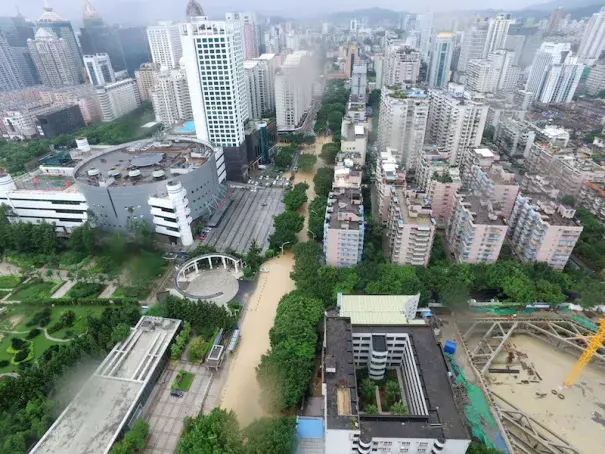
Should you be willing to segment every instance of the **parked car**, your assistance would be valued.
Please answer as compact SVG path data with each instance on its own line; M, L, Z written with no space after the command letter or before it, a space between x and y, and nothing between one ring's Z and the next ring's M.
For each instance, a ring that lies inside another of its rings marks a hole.
M184 396L184 392L180 390L172 390L170 393L170 395L175 397L179 397L179 398Z

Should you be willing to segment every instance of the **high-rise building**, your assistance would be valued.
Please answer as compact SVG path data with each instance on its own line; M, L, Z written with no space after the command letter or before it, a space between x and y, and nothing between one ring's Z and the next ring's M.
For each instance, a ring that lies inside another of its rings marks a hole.
M357 62L359 58L359 48L354 44L345 47L345 58L346 60L345 65L344 72L347 78L350 79L353 67Z
M328 265L338 267L349 267L361 262L362 257L365 227L363 206L361 190L357 188L341 188L331 192L326 210L324 229L323 251Z
M262 118L261 107L261 94L263 88L261 82L262 77L261 70L262 72L261 64L256 60L244 60L244 66L249 107L250 117L253 119L258 119Z
M365 97L367 89L367 61L358 61L353 67L351 78L351 95Z
M494 93L497 89L499 74L494 64L486 59L474 59L469 61L466 67L466 76L465 87L472 92L487 93Z
M457 71L464 72L467 70L467 66L470 60L482 58L487 36L488 30L486 26L477 25L473 27L468 31L464 33L463 39L461 44L460 55L458 60Z
M171 22L160 22L159 24L147 27L147 34L151 55L153 62L170 69L175 69L179 67L179 61L183 54L180 33L179 25Z
M510 76L513 64L514 56L513 52L503 49L499 49L488 54L488 61L492 63L496 70L497 75L496 88L497 91L501 91L506 90L507 80Z
M419 80L421 61L421 56L419 52L411 48L405 46L401 46L393 44L388 47L384 60L384 64L381 73L381 78L380 83L385 85L406 84L415 85ZM378 73L376 69L376 59L375 61L376 81L379 82Z
M349 26L349 32L354 33L358 32L357 31L358 26L358 22L355 18L351 20Z
M605 64L594 65L591 69L590 67L590 72L586 80L586 84L588 93L593 96L604 90L605 90Z
M387 235L389 242L389 256L391 264L403 266L428 266L436 228L435 220L432 216L432 208L426 193L417 190L407 189L400 187L392 191L387 226Z
M272 115L275 111L275 82L276 62L276 58L275 54L268 54L266 53L253 60L258 62L258 69L260 72L260 112L262 116Z
M22 75L13 57L13 54L3 33L0 30L0 92L16 90L23 88L25 85Z
M515 59L514 64L519 66L525 68L532 64L533 59L541 45L543 40L542 33L538 27L532 27L519 23L510 24L508 35L505 44L505 48L515 52Z
M83 59L90 84L96 87L115 82L115 75L109 56L106 54L97 54L93 55L84 55Z
M391 201L391 194L399 187L405 188L406 184L405 180L406 176L405 170L399 171L399 166L390 148L387 148L386 151L379 153L376 163L376 170L374 175L374 179L376 190L377 207L380 218L385 226L389 216L389 209Z
M309 109L312 99L312 86L313 78L310 73L311 67L310 56L307 51L297 51L288 55L276 74L275 79L275 92L277 127L279 131L292 131L301 126L300 122L303 118L304 113Z
M585 31L583 35L581 43L578 50L578 57L583 63L592 64L600 57L600 55L605 48L605 6L597 13L593 14L589 21Z
M137 86L134 80L129 78L112 83L96 89L97 96L100 105L103 122L111 122L127 114L137 108L140 104L140 99Z
M139 69L141 64L151 61L151 56L145 26L119 26L117 29L118 36L124 57L126 68L130 77L134 77L134 72Z
M470 147L476 147L480 145L489 107L481 102L473 100L465 94L454 93L444 90L432 89L428 91L429 109L427 132L425 140L427 144L435 145L443 152L449 154L449 161L451 165L459 165L464 150Z
M160 64L150 62L142 64L139 70L135 72L135 77L141 100L144 101L151 99L151 94L155 86L160 69Z
M565 16L563 8L559 7L552 12L550 16L546 25L546 31L545 29L547 35L551 35L559 31L559 28Z
M493 165L487 168L474 164L464 176L465 186L477 194L484 200L488 200L500 207L501 215L508 220L513 209L519 190L519 186L515 180L515 174L507 171L500 165Z
M494 18L490 18L483 54L483 58L487 58L488 54L496 50L504 48L510 25L515 21L510 18L510 14L499 14Z
M157 76L155 85L152 91L152 102L155 115L157 121L169 126L177 124L193 119L193 115L190 96L184 68L182 69L171 69L163 68Z
M260 32L255 13L251 12L241 13L241 18L243 30L244 50L244 58L247 60L255 58L259 55L260 39Z
M575 217L575 209L557 202L546 194L540 193L518 195L509 222L508 235L514 252L521 261L528 262L544 262L554 269L560 270L564 268L583 229L580 223Z
M52 29L41 27L36 33L34 40L28 40L28 46L33 59L43 84L50 87L59 87L69 85L75 85L80 83L80 74L79 70L80 66L74 64L73 54L67 40L63 38L58 38Z
M103 19L93 5L90 0L84 0L83 27L80 31L79 41L82 49L83 54L88 55L102 54L107 54L115 71L122 71L127 69L126 63L117 28L104 23Z
M62 104L66 105L77 104L79 107L86 124L96 123L101 121L101 114L99 102L96 93L95 88L88 84L77 85L59 88L44 88L40 93L42 101L52 104Z
M23 16L19 15L15 17L0 17L0 34L3 34L15 63L12 68L16 67L21 76L25 85L30 86L36 85L40 83L39 76L28 47L27 40L34 38L34 24L25 20Z
M227 171L223 154L232 153L238 156L246 154L244 124L249 118L244 66L243 49L240 24L232 20L212 21L204 16L192 17L190 22L181 25L181 38L197 138L222 148L215 156L220 182L225 180ZM242 171L238 166L232 170L238 174Z
M420 39L419 48L422 58L426 61L428 61L430 49L431 49L430 42L432 34L433 28L433 14L419 14L416 16L415 29L420 33Z
M415 161L418 154L422 149L425 138L425 132L427 128L427 120L429 113L429 103L425 92L421 90L392 88L383 87L381 97L380 112L377 143L379 152L386 152L389 148L400 166L407 170L415 167Z
M428 72L428 86L431 88L436 88L445 87L449 81L450 75L450 69L454 45L453 40L455 36L451 33L439 33L436 37L432 48Z
M79 75L79 80L83 80L81 73L83 67L82 56L73 29L71 22L64 19L53 10L46 1L43 13L36 23L38 30L44 30L59 39L63 39L67 46L68 52L64 57L71 61L65 63L65 65L76 68Z
M37 124L39 133L46 138L54 138L63 134L70 134L85 127L85 123L80 109L78 105L72 105L68 106L57 106L54 110L37 115Z

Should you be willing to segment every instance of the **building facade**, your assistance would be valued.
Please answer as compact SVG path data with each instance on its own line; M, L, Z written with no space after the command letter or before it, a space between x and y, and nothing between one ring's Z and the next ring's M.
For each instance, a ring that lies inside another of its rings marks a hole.
M301 122L309 108L312 100L312 86L313 78L310 73L310 57L306 51L297 51L287 56L285 60L275 76L275 91L276 113L278 131L293 131L302 126Z
M94 55L84 55L83 60L90 84L97 87L112 83L116 80L114 71L108 54L96 54Z
M599 64L590 68L590 71L586 81L587 90L590 95L596 95L605 89L605 64Z
M156 84L160 69L160 64L149 62L141 65L138 71L135 71L135 77L141 101L146 101L151 99L151 96Z
M438 88L447 86L450 79L450 70L454 46L454 35L451 33L443 33L437 34L432 47L430 60L428 70L428 86L431 88Z
M600 183L586 182L580 191L579 200L579 205L592 213L601 223L605 223L605 183Z
M96 92L100 107L103 122L111 122L129 113L137 108L140 104L140 99L136 82L132 79L124 79L104 86L96 88Z
M393 153L393 149L387 148L386 151L380 153L376 162L377 163L374 180L376 187L378 211L381 221L386 225L389 215L389 210L391 199L392 189L400 187L405 188L405 171L399 171L399 165Z
M179 68L179 62L183 54L179 24L168 22L160 22L159 25L147 26L147 36L151 55L153 62L169 69L175 69Z
M515 21L511 19L510 14L498 14L495 18L491 18L489 22L486 39L483 51L483 58L486 58L492 52L499 49L504 49L506 40L510 26Z
M349 267L361 262L362 258L365 226L361 190L354 188L348 189L339 189L332 191L328 199L324 228L323 250L327 265L338 267Z
M37 115L37 125L40 127L39 132L46 138L54 138L63 134L70 134L86 126L79 105L72 105L65 107L59 107L50 112Z
M365 97L367 89L367 62L363 61L358 61L353 67L350 82L351 80L351 95L354 96Z
M381 85L376 88L380 88L384 85L390 85L409 84L414 85L419 81L421 62L421 56L419 52L409 47L392 44L388 47L384 60L383 67L381 73L381 80L378 73L375 67L377 85L379 80Z
M43 84L50 87L59 87L71 85L76 85L80 83L80 72L81 65L75 65L70 46L68 41L62 38L58 38L53 31L45 28L39 28L35 36L35 40L28 40L28 46L34 62L39 73Z
M193 114L186 76L185 69L171 70L165 68L159 72L151 97L156 120L168 126L178 124L193 119Z
M14 58L13 53L4 34L0 30L0 92L18 90L25 87L25 82Z
M578 56L584 64L592 64L598 59L605 48L605 6L599 12L592 15L588 23L578 50Z

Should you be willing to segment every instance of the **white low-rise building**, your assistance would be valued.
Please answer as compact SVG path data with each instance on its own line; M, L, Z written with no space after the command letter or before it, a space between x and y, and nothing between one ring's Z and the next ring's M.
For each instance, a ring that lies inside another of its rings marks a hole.
M98 88L96 91L101 110L103 122L111 122L129 113L137 108L140 104L140 98L137 85L134 79L127 78Z

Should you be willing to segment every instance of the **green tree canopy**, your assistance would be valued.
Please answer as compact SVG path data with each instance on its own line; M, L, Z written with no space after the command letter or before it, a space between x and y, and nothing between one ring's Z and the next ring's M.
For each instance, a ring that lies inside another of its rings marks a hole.
M296 417L264 417L254 421L244 430L245 444L245 450L246 454L289 454L294 452L296 445Z
M298 159L298 168L305 172L311 172L316 164L317 158L314 154L304 153L306 154L301 154Z
M318 169L313 181L314 181L314 189L317 196L323 197L327 197L332 188L333 179L334 179L334 168L321 168Z
M238 422L234 412L218 408L214 408L208 415L201 415L196 418L186 417L182 436L179 442L176 450L177 454L243 454L243 437L240 431Z
M306 190L310 187L307 183L302 182L297 184L284 196L283 201L285 206L287 210L294 211L303 205L307 200Z
M333 143L327 143L322 146L322 150L320 155L327 165L334 165L336 158L337 154L340 153L340 148L337 144Z

